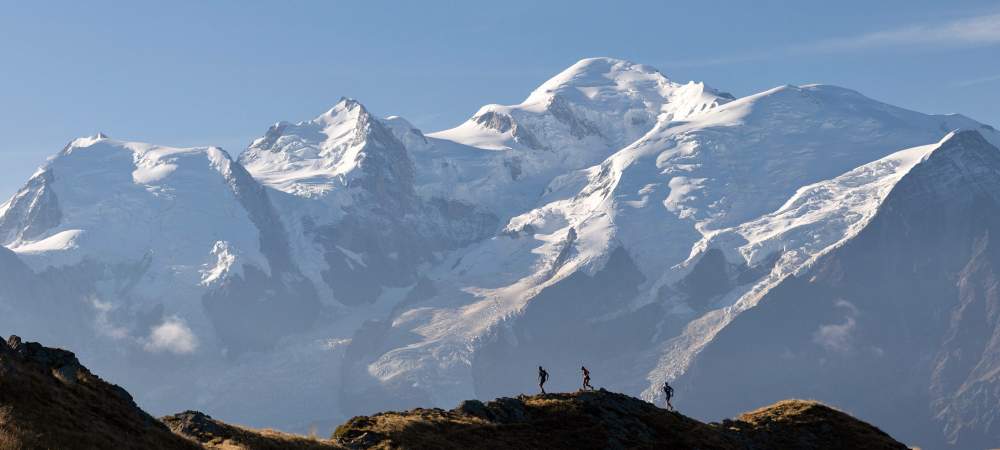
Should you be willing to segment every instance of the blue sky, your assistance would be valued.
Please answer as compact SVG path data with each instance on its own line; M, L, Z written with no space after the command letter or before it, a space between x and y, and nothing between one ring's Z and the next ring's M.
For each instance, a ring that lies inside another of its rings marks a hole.
M832 2L773 1L599 2L595 1L359 2L282 1L146 2L5 2L0 18L0 197L9 197L47 157L59 151L72 138L102 131L115 138L184 146L221 145L235 155L275 121L312 119L344 96L357 98L379 115L402 115L427 132L455 126L486 103L517 103L541 82L584 56L612 56L652 65L677 81L698 80L740 96L783 84L825 83L854 88L876 99L925 112L959 112L1000 127L1000 4L995 1L848 1Z

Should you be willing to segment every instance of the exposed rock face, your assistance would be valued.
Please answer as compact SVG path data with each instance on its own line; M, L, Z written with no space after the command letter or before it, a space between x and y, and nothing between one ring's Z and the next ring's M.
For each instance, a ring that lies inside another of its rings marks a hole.
M600 390L498 399L485 404L478 401L466 401L453 410L421 409L356 417L337 428L334 434L336 442L348 448L449 449L540 448L567 449L685 448L714 449L900 449L908 448L878 429L841 412L815 402L791 400L778 403L720 423L706 424L628 396Z
M488 111L469 120L487 129L493 130L502 134L509 133L513 141L528 148L536 150L543 150L546 148L529 130L522 126L508 113L493 111Z

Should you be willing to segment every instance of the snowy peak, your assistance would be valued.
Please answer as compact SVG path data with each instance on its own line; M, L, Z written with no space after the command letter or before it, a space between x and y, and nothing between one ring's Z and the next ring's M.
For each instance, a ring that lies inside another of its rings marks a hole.
M731 101L732 97L697 83L680 84L670 80L657 70L651 67L611 58L588 58L580 61L551 78L536 89L521 104L508 106L492 104L483 107L466 122L458 127L437 133L432 136L484 148L493 149L563 150L572 151L603 150L603 156L607 156L607 150L621 148L639 138L661 121L684 120Z
M119 141L108 138L101 133L93 137L78 138L65 148L63 152L47 164L43 170L58 170L64 172L76 169L82 170L102 168L116 173L108 175L115 178L129 174L134 184L150 186L168 184L183 188L184 183L192 182L191 176L217 178L220 174L224 177L230 177L233 160L227 152L217 147L203 147L179 148L136 142Z
M183 197L207 185L226 187L230 182L233 161L226 152L216 147L198 148L175 148L135 142L118 141L99 135L75 139L38 171L19 192L0 208L0 243L7 245L24 245L44 236L47 231L67 221L66 213L92 224L103 220L100 213L92 211L82 214L95 205L103 204L117 198L123 201L133 194L137 197L155 196L166 198ZM123 210L127 206L119 203L113 210Z
M602 93L602 88L612 91L633 90L640 90L650 86L654 87L670 82L667 78L654 68L618 59L603 57L582 59L545 82L532 92L525 103L544 103L549 98L559 95L580 96L592 99Z
M378 119L372 116L362 104L352 99L343 98L334 107L312 120L293 124L281 122L271 127L264 136L254 141L240 159L249 172L264 184L294 195L305 197L321 197L336 189L350 186L351 180L363 174L385 177L389 182L412 183L412 165L403 145L391 129Z
M87 148L101 141L110 140L108 136L101 132L99 132L95 135L76 138L67 145L59 155L69 154L74 150L80 148Z
M690 82L686 84L680 84L672 81L655 68L649 66L612 58L589 58L580 61L547 81L529 95L522 105L533 106L544 105L547 109L557 108L563 102L597 110L626 111L642 103L652 104L682 102L698 99L705 101L707 105L717 105L731 100L731 96L719 93L701 83ZM672 111L677 118L689 116L697 111L681 110Z

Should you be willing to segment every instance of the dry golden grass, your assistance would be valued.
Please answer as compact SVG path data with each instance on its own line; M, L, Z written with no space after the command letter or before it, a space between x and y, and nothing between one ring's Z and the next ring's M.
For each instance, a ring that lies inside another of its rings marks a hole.
M224 450L265 450L270 449L315 450L341 449L344 448L331 441L281 432L269 429L253 429L240 426L227 424L196 412L187 412L176 415L165 417L160 419L174 432L200 444L205 448Z
M881 430L846 413L813 400L793 400L782 400L772 405L742 414L736 421L736 428L744 432L749 441L760 443L766 442L776 448L880 449L907 449L905 445L897 442Z

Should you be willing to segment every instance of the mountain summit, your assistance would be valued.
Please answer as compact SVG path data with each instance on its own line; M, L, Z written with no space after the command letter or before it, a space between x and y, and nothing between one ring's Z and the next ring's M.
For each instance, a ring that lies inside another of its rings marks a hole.
M431 136L489 149L550 150L569 153L561 157L581 161L598 156L590 154L610 148L620 148L640 138L660 120L683 120L732 100L731 96L706 87L703 83L677 84L652 67L610 58L583 59L547 81L531 93L522 104L507 106L493 104L484 106L460 127L436 133Z
M352 99L343 98L334 107L312 120L293 124L280 122L271 127L263 137L256 139L240 157L240 161L254 177L268 185L284 192L307 197L320 195L348 187L353 183L368 183L378 185L395 185L405 188L412 184L413 169L405 148L379 119L372 116L362 104Z

